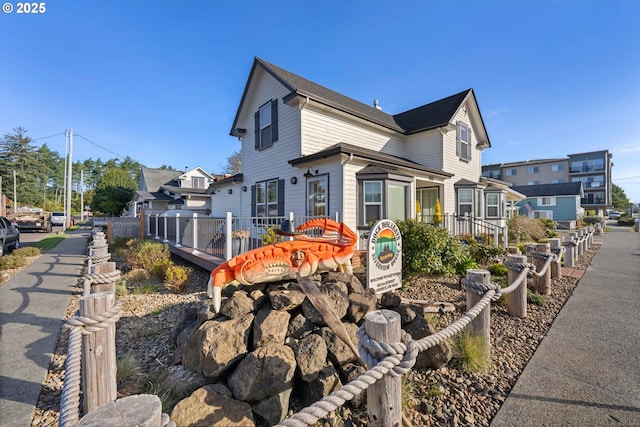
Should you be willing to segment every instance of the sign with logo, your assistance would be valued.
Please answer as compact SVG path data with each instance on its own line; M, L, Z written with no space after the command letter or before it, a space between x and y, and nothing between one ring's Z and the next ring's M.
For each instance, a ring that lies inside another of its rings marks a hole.
M402 284L402 236L396 224L390 220L384 219L377 222L370 231L368 240L366 270L367 268L367 286L373 289L378 293L382 293L401 288Z

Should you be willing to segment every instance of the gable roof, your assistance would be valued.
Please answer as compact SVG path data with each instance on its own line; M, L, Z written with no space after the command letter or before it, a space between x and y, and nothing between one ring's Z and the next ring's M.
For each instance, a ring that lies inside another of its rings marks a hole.
M513 186L512 189L529 197L563 196L580 196L583 194L581 182L571 182L569 183L547 184Z
M173 183L173 184L177 185L177 181L174 180L184 172L164 169L154 169L145 167L141 167L141 182L144 182L146 186L146 190L150 192L156 192L164 185Z
M230 134L235 135L238 119L248 92L250 83L258 66L268 73L290 91L290 94L284 97L285 102L297 96L308 97L313 100L360 118L406 135L445 126L450 122L460 106L470 95L475 97L471 88L459 93L396 115L387 114L381 110L348 97L281 68L255 56L254 62L237 111ZM484 124L480 115L481 124L484 129ZM486 129L483 130L486 135Z

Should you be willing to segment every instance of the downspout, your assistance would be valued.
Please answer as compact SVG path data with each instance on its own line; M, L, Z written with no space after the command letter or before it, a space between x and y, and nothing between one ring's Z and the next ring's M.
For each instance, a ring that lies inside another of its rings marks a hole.
M340 175L341 182L340 184L341 188L341 221L345 223L345 213L346 209L345 208L345 168L346 164L353 160L353 153L349 153L349 157L345 160L341 162L341 177ZM361 249L359 246L361 238L360 240L359 238L356 244L356 249ZM355 224L350 224L356 227L352 228L357 231L357 219ZM357 213L357 205L355 210Z
M300 152L298 153L301 158L302 154L302 129L303 128L302 123L302 111L308 103L309 101L309 97L307 96L306 95L304 103L299 106L299 121L300 127L299 125L300 133Z

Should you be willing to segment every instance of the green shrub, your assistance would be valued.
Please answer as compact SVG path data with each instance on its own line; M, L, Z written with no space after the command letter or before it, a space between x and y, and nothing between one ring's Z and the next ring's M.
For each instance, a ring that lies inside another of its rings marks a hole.
M463 244L459 241L449 236L446 229L432 226L415 220L397 221L398 227L402 235L403 241L403 273L405 277L412 273L421 273L442 274L451 273L464 274L468 268L474 268L475 264Z
M545 233L547 238L553 238L557 236L557 230L558 224L557 222L547 218L539 218L538 220L542 223L545 228Z
M627 214L628 215L622 216L618 219L617 224L621 226L633 226L635 220Z
M175 292L179 292L181 293L186 291L191 270L186 267L179 265L172 265L167 268L165 276L166 287Z
M8 255L0 257L0 270L8 270L22 267L26 264L26 260L24 256Z
M451 361L453 366L465 372L472 373L483 373L488 371L491 362L485 356L485 346L484 337L479 334L472 334L467 332L463 332L454 336L452 340L453 344L452 349L452 357Z
M150 274L147 270L141 269L135 269L128 272L125 276L127 282L134 284L148 281L150 278Z
M534 305L543 306L545 301L543 296L528 289L527 292L527 302Z
M12 255L26 257L39 256L41 253L40 249L35 247L29 246L28 247L24 247L16 249L12 252Z
M501 247L487 244L483 244L475 242L471 242L467 248L471 257L476 263L481 264L486 264L490 262L498 257L506 254L506 250Z
M127 248L124 254L124 257L128 265L133 269L140 268L149 271L153 271L154 266L159 263L170 260L170 253L168 245L149 240L143 240L135 239L127 242Z
M583 219L583 223L586 225L593 225L598 223L602 223L604 222L602 218L597 216L584 216Z
M118 384L121 385L125 383L130 377L137 376L140 372L140 365L136 359L132 354L126 354L126 355L116 360L116 379Z
M157 284L149 283L144 283L134 288L133 293L134 295L147 294L153 293L157 291L158 290L158 286Z
M503 264L500 263L496 263L490 266L488 271L490 272L492 276L499 276L503 277L508 275L508 268Z
M115 293L117 297L120 296L126 295L128 294L128 290L126 286L127 282L125 279L121 279L116 281L116 284Z
M165 280L166 276L167 269L175 264L170 260L162 260L158 262L153 266L152 274L156 277L161 280Z

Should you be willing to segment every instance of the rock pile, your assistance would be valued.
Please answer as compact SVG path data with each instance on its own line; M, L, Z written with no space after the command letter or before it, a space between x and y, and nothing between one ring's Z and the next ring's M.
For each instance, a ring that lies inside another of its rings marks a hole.
M193 305L184 311L174 330L176 349L172 371L173 382L186 398L179 402L170 417L178 425L273 425L285 418L290 409L296 410L313 403L360 375L365 369L358 364L355 355L326 324L295 281L242 287L228 286L223 293L224 299L219 314L214 315L208 306ZM377 308L377 297L371 289L365 289L357 277L348 274L331 272L313 278L336 314L340 317L353 343L357 344L357 331L367 312ZM383 302L385 307L398 311L402 316L405 330L419 338L432 333L419 307L400 306L400 299L389 296ZM426 353L419 361L420 367L438 367L447 362L451 351L439 348ZM351 403L357 406L363 402L364 394Z

